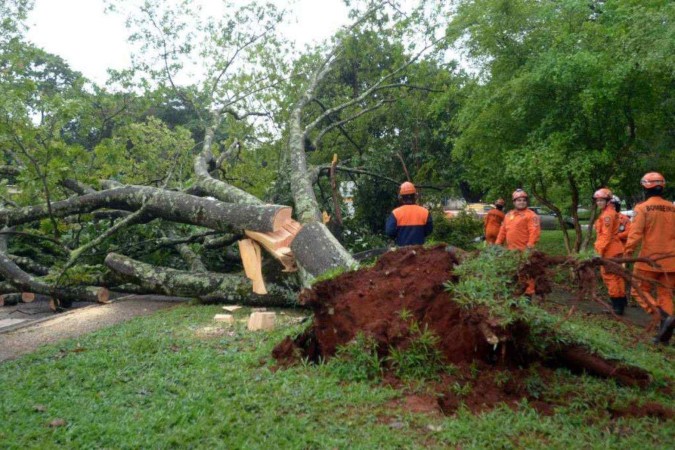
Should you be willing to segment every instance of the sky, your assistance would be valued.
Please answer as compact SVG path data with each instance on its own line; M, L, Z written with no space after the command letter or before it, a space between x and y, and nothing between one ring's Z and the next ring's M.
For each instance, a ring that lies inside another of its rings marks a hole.
M28 39L38 46L51 53L61 56L72 68L98 84L104 84L107 79L107 68L120 69L129 67L131 47L126 42L128 33L124 25L124 19L121 15L105 14L103 0L36 0L34 9L27 20L29 26ZM296 18L291 25L287 26L283 34L301 46L313 42L318 42L330 36L341 26L348 23L347 10L342 0L296 0L292 9ZM276 3L289 3L282 0Z

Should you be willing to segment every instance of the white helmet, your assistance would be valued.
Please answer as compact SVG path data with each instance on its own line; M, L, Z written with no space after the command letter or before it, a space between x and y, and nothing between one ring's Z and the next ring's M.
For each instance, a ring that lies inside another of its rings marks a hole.
M615 195L613 195L610 201L612 203L614 203L620 205L621 203L621 201L619 197Z

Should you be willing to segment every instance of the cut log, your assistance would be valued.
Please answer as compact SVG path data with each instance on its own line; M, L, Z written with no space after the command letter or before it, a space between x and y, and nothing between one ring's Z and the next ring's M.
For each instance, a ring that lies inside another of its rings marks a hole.
M314 222L303 226L292 241L291 249L298 265L302 267L307 273L314 277L333 269L340 268L346 269L356 266L357 263L331 233L326 226L318 222Z
M230 314L216 314L214 317L214 321L219 322L230 324L234 324L234 317Z
M243 239L238 242L240 253L246 276L251 280L254 292L262 295L267 294L262 274L262 261L261 248L256 242L251 239Z
M23 292L21 295L21 299L23 303L32 303L36 298L35 294L30 292Z
M249 318L248 322L247 327L249 331L269 330L273 330L275 326L275 320L276 314L273 312L253 312Z
M295 272L297 268L290 246L294 238L302 227L297 221L289 220L276 231L264 233L248 230L244 231L246 235L260 244L274 257L282 263L284 267L284 272Z
M105 304L111 303L110 302L110 292L108 289L101 287L98 291L97 295L98 301L98 303Z
M198 298L206 302L217 302L239 304L251 306L297 306L297 299L295 294L278 286L267 283L268 295L260 295L253 292L251 282L247 277L209 272L201 273L195 273L168 268L158 267L137 261L122 255L111 253L105 258L105 264L118 275L141 286L146 292L194 298Z
M222 309L229 312L233 312L237 310L242 308L241 306L237 305L230 305L226 306L222 306L224 307Z

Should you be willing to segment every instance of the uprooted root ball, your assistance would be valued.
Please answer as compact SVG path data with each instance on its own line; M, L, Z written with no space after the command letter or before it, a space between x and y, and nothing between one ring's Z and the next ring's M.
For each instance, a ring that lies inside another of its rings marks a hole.
M467 399L474 395L490 397L484 400L476 399L478 403L514 403L516 399L527 398L529 394L514 382L494 383L496 373L513 373L528 367L540 368L533 370L551 371L545 367L566 367L574 371L583 371L603 377L613 378L623 385L646 386L651 378L644 370L605 359L578 345L551 347L548 356L532 351L528 341L531 337L529 325L524 321L514 321L502 326L486 307L465 307L453 300L443 283L456 283L459 277L452 272L459 263L458 258L443 245L431 248L408 247L389 252L381 257L374 267L345 273L333 279L320 282L301 293L300 302L314 311L314 321L306 331L292 340L289 336L274 349L273 356L284 365L303 358L316 362L330 359L342 348L364 335L386 370L396 369L405 363L395 357L411 350L420 356L420 346L428 353L430 344L437 353L419 361L440 359L442 363L461 368L448 382ZM486 372L478 378L494 387L468 388L466 372L470 366ZM439 405L447 413L454 411L456 394L447 390L447 383ZM541 378L548 377L543 371Z

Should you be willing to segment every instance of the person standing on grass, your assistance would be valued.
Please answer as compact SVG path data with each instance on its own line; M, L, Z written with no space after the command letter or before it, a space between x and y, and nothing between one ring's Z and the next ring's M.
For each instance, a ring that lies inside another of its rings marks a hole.
M596 240L594 246L595 251L601 258L609 258L620 257L624 251L624 247L619 238L620 218L614 206L611 202L613 195L609 189L605 188L601 188L594 193L593 198L594 201L600 211L600 215L595 222L594 227L596 234ZM601 275L604 283L607 288L613 310L618 315L623 315L627 304L624 279L619 275L607 272L604 267L601 267Z
M675 205L662 197L666 179L660 173L651 172L644 175L641 181L646 200L634 207L635 214L632 222L624 252L624 257L630 257L642 242L639 257L651 259L655 264L635 262L633 273L633 287L631 294L642 308L651 314L658 314L660 318L660 327L652 343L667 345L672 337L675 326L675 319L673 308L673 291L675 287ZM656 286L656 299L651 294L651 289ZM642 292L642 297L636 287Z
M432 218L430 212L425 208L416 204L417 198L417 192L415 186L410 182L405 182L400 186L399 195L399 201L403 205L393 210L387 220L385 230L387 236L394 238L397 246L418 245L424 244L426 238L433 230Z
M503 211L505 204L504 199L500 198L494 204L495 208L488 211L484 218L484 233L485 239L488 244L495 244L500 229L505 217L505 213Z
M539 216L535 212L528 208L528 195L523 189L518 189L512 193L512 198L515 209L511 210L505 217L499 232L496 242L497 245L502 245L506 242L507 249L512 250L526 251L534 248L540 237L541 233ZM530 300L535 292L535 283L533 279L529 279L527 283L525 294Z

